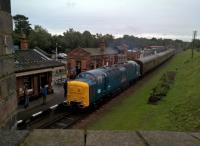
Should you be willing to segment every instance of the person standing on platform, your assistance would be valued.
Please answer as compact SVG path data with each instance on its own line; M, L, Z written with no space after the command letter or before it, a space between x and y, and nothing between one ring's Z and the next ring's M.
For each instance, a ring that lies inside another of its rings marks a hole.
M43 105L47 104L46 103L46 98L48 93L47 92L47 88L48 87L44 86L42 88L42 93L43 101Z
M29 105L29 98L27 85L25 85L24 91L24 95L25 99L24 106L25 110Z
M68 80L66 79L64 82L63 86L64 90L64 98L66 101L67 91L67 84Z

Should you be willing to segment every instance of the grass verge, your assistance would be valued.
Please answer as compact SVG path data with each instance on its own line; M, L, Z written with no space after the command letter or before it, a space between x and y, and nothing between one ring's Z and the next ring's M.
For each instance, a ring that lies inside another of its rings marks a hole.
M156 75L151 78L145 85L141 87L131 95L125 98L122 103L111 108L111 110L107 113L98 121L90 125L89 129L104 130L157 130L180 131L198 131L200 128L200 53L196 51L193 60L191 57L191 50L186 51L181 53L176 56L169 62L167 66L158 71ZM147 104L148 98L152 90L157 84L162 75L169 71L176 71L176 78L173 85L169 90L166 97L159 102L159 104L155 105Z

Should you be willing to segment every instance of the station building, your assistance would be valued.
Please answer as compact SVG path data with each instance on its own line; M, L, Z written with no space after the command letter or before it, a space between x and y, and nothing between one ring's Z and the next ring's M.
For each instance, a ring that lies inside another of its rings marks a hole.
M89 70L94 69L105 66L110 66L114 64L121 63L123 63L127 61L127 50L128 50L126 46L121 46L113 48L109 47L106 47L104 42L101 42L99 48L77 48L71 51L68 55L67 66L68 70L68 74L70 78L73 78L81 72Z
M52 82L52 72L59 70L65 70L65 64L55 61L48 57L44 54L44 51L40 51L40 49L28 49L28 44L25 38L22 38L21 41L20 50L15 51L14 55L15 63L16 84L16 90L18 102L23 101L24 97L24 90L26 85L28 89L28 93L31 98L40 96L41 91L41 87L46 86L48 87L48 94L53 93Z
M141 56L141 51L137 50L128 50L127 56L128 60L132 60L139 59Z

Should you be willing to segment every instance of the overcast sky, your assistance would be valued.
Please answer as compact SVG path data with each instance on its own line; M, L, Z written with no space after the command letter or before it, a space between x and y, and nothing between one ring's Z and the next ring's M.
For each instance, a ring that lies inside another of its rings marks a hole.
M104 34L109 33L115 36L121 36L125 34L146 37L157 37L187 40L190 41L192 37L192 31L197 29L200 33L200 0L11 0L12 4L12 15L18 14L22 14L28 17L32 25L40 25L45 28L51 33L56 34L60 34L70 28L81 31L88 30L93 33L102 33Z

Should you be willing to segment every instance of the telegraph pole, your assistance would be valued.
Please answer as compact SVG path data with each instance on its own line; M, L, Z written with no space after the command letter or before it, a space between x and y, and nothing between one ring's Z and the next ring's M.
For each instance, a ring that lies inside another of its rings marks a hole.
M57 48L57 42L56 44L56 62L57 60L58 51Z
M197 31L195 31L197 30L193 31L193 35L192 46L192 59L194 55L194 50L196 37L197 35Z

